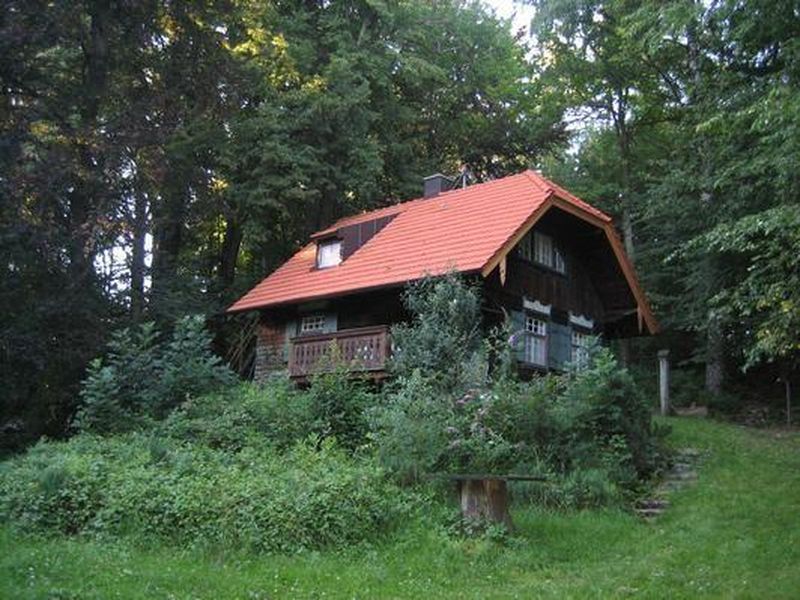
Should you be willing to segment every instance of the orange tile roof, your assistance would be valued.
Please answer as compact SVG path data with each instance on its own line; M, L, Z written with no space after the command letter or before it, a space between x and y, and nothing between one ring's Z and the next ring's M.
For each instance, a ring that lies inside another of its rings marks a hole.
M591 220L611 224L611 218L533 171L528 170L515 175L442 193L432 198L421 198L339 220L332 226L314 234L313 238L332 234L342 227L390 215L396 215L392 221L338 266L322 269L315 269L316 244L312 241L228 309L235 311L289 304L385 287L399 286L408 281L453 270L468 273L482 271L520 232L553 195Z

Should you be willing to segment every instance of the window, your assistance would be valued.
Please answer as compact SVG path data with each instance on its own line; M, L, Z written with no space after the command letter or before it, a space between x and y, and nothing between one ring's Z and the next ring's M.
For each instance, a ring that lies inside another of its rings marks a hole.
M317 256L317 268L323 268L332 267L341 263L341 240L327 240L318 243Z
M533 232L533 261L547 267L555 270L560 273L566 273L566 266L564 256L562 252L553 242L552 237L538 232Z
M553 251L552 238L549 236L536 232L533 234L534 244L534 261L551 268L553 264Z
M530 234L526 234L520 241L518 245L517 250L519 256L528 261L532 261L533 259L531 248L531 238Z
M572 346L571 361L578 366L584 366L588 363L589 353L589 346L591 338L589 334L573 330L572 335Z
M525 323L525 331L527 335L525 336L524 359L526 362L542 366L547 366L547 324L545 320L530 316L526 316Z
M309 315L302 318L300 325L300 334L306 334L323 332L325 329L326 320L325 315Z
M566 267L564 257L562 253L558 248L554 247L553 250L553 268L560 273L566 273Z

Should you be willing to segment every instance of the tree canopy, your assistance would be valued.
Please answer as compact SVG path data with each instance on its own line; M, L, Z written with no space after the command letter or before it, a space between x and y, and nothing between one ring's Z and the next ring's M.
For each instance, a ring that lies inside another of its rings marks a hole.
M685 359L705 365L707 387L717 394L741 368L795 368L800 335L796 289L800 136L800 15L794 2L768 0L588 0L525 0L536 8L529 34L517 32L478 0L337 0L77 1L7 0L0 11L0 298L0 378L4 383L2 427L58 435L75 409L78 384L114 331L144 321L170 322L188 314L216 315L216 344L221 352L232 342L234 328L218 316L226 305L293 252L309 233L343 215L418 195L424 175L467 167L480 180L535 166L613 215L671 341L692 350Z

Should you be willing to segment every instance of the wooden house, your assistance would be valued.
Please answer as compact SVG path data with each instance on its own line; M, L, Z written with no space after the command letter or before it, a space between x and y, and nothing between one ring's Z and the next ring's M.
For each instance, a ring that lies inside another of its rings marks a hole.
M307 245L229 308L230 312L257 310L260 314L257 343L255 379L286 370L292 378L304 378L319 369L332 349L353 368L381 376L391 351L390 325L406 318L400 293L409 281L454 270L482 280L486 323L494 323L508 314L517 333L519 365L526 369L558 369L581 356L591 334L612 338L654 333L658 326L609 216L531 170L508 177L451 190L452 181L440 174L425 179L425 197L344 218L312 236Z

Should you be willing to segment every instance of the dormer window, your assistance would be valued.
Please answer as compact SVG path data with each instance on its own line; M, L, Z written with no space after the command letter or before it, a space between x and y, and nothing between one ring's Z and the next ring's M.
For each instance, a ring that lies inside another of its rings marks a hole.
M317 268L326 268L336 266L340 264L342 260L341 251L341 240L337 239L322 240L318 243L317 256Z

